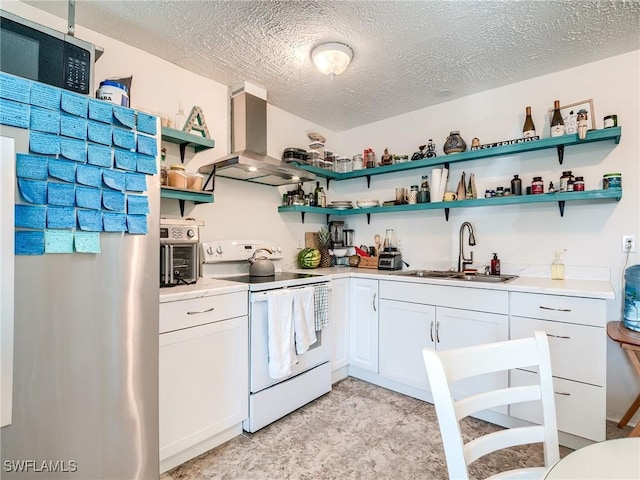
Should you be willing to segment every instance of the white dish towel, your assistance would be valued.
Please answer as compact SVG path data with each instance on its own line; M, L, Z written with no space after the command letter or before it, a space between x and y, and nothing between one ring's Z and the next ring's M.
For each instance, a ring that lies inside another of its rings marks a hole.
M317 340L315 329L315 316L314 287L305 287L293 290L293 318L295 338L296 353L300 355L305 353Z
M282 378L288 376L291 372L291 365L297 361L293 347L293 335L294 335L292 314L293 312L293 294L291 290L284 289L282 290L276 290L267 292L268 309L268 332L269 374L271 378Z

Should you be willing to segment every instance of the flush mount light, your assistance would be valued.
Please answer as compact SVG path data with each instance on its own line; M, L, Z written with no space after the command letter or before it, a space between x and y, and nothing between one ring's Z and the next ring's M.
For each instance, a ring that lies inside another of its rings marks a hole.
M334 42L319 45L313 49L311 54L313 62L322 73L329 75L331 79L340 74L346 69L353 57L353 51L346 45Z

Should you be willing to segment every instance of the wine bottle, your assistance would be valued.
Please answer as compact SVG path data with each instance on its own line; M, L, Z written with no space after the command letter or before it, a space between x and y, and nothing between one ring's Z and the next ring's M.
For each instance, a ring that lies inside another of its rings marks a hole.
M526 114L525 121L523 127L523 138L530 138L536 136L535 126L532 119L531 114L531 107L527 105L526 110Z
M556 137L561 136L565 134L565 127L560 111L559 100L554 100L554 109L552 114L551 125L551 137Z
M321 191L320 182L316 182L316 187L314 191L314 200L315 206L320 207L321 205Z

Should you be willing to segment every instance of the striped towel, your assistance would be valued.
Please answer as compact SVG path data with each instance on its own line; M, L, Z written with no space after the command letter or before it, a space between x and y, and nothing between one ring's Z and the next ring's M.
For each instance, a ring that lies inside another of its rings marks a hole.
M329 318L328 285L316 285L314 288L314 301L315 323L316 332L317 331L329 326Z

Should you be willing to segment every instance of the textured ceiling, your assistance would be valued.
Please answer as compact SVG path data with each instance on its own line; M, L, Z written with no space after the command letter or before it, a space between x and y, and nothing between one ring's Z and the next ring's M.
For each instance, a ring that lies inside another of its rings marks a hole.
M268 103L335 131L340 131L435 104L640 48L640 1L538 0L509 1L481 0L379 1L170 1L76 0L76 23L146 51L191 71L226 85L246 80L268 89ZM332 80L318 72L311 62L310 53L314 46L327 41L337 41L351 46L355 57L346 72ZM67 0L24 0L30 4L64 18L67 14Z

